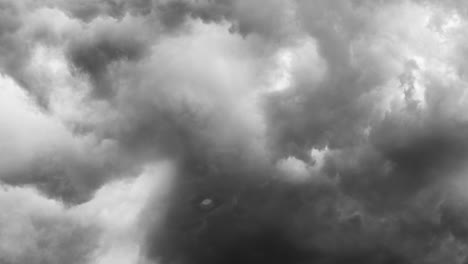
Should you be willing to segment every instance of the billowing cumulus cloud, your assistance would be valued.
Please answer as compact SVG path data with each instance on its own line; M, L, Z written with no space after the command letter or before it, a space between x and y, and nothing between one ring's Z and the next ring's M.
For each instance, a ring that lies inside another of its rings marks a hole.
M82 223L68 214L60 202L44 198L35 191L29 188L22 188L8 187L2 185L1 198L2 214L0 218L2 236L0 249L1 255L0 260L4 263L61 263L65 262L72 263L85 263L90 261L94 250L97 245L98 234L99 230L91 223Z
M134 263L138 264L259 263L428 263L466 263L468 259L468 217L465 162L468 158L466 83L467 6L463 1L397 0L392 1L214 0L60 0L16 1L0 0L0 150L0 263Z

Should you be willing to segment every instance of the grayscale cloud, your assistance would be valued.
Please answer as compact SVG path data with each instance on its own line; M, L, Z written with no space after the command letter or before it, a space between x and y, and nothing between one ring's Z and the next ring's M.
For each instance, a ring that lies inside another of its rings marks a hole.
M50 0L24 1L0 0L0 150L0 263L33 263L147 264L284 263L440 264L468 262L467 163L468 157L467 48L467 5L462 1L403 0L381 1L359 0L126 0Z

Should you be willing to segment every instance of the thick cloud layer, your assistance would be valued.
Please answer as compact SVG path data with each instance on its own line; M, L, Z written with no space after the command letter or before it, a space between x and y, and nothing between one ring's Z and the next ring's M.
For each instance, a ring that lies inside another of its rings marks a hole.
M291 0L87 0L83 1L61 0L16 1L0 0L0 124L0 146L4 153L0 158L0 263L136 263L140 264L257 263L428 263L464 263L468 262L467 187L468 125L466 94L466 43L467 5L462 1L440 1L398 0L391 1Z

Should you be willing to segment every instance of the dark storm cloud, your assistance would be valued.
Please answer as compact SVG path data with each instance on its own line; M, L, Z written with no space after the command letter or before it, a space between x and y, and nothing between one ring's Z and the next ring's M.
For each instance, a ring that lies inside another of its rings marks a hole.
M128 1L116 0L107 0L103 1L97 0L74 1L64 0L54 1L53 0L52 5L57 6L63 9L72 16L89 23L93 20L102 16L108 16L120 19L128 13L135 14L146 14L151 12L153 4L153 0L132 0Z
M402 59L400 68L387 70L379 58L367 53L367 42L359 42L377 32L372 15L373 7L355 7L343 2L335 3L323 2L321 8L314 10L317 5L303 6L304 26L317 41L320 54L327 62L327 76L316 88L305 85L274 94L266 110L269 121L267 128L273 130L274 157L296 156L308 162L307 155L312 147L321 148L327 146L344 156L329 156L330 162L344 160L336 168L326 167L330 176L338 175L340 183L330 191L320 192L312 186L286 191L287 185L268 179L277 171L268 165L245 170L245 160L237 157L237 150L233 149L234 156L220 154L228 160L220 163L214 156L210 142L193 130L197 125L185 119L170 104L167 109L149 108L149 113L161 113L165 122L142 118L144 126L130 125L136 131L120 135L122 143L129 137L128 146L144 146L145 142L152 142L153 135L161 135L164 149L181 153L181 175L177 182L167 218L149 238L147 251L150 257L165 262L199 263L240 262L287 262L300 263L313 261L327 263L412 263L414 258L428 263L435 262L428 252L441 250L451 229L444 227L448 222L428 222L405 203L418 201L417 194L459 164L455 156L462 161L465 154L464 140L444 123L433 125L430 113L420 128L415 121L406 122L396 111L388 114L386 118L378 119L377 101L383 92L375 89L393 78L397 80L405 70L406 61ZM349 221L341 220L338 203L353 198L359 204L367 222L356 216L349 216ZM177 2L166 11L174 13L171 18L188 13L188 6ZM206 197L215 203L215 207L206 211L198 206ZM211 126L215 127L224 123L211 123L210 117L201 130L212 131ZM169 135L152 125L166 123ZM393 133L398 133L398 122L403 122L401 137L394 138ZM410 117L419 118L411 107L404 107ZM431 206L435 212L426 214L437 219L438 209ZM196 120L205 120L202 112L194 115ZM304 195L315 195L316 200L304 200ZM337 14L327 15L325 9L336 10ZM375 245L380 236L386 236L381 244ZM426 245L425 240L437 240L433 245ZM342 192L352 197L348 198L335 194ZM298 238L293 234L306 233L305 237ZM290 219L296 219L303 224L298 226ZM387 124L393 119L397 120L396 125ZM249 181L252 177L266 182ZM370 138L364 132L370 127ZM412 102L409 95L404 104ZM430 102L426 111L432 112ZM139 111L137 116L148 116ZM383 224L378 218L387 219ZM396 241L408 241L402 245ZM254 241L258 246L247 244Z
M433 93L429 89L426 93L428 101L424 108L417 108L422 103L411 97L414 92L413 70L417 70L417 65L409 68L410 63L401 60L400 73L385 67L388 62L367 51L369 47L361 47L361 40L377 34L376 41L380 38L374 23L375 17L369 15L377 8L373 4L353 5L346 2L319 2L310 6L306 5L301 9L304 13L305 26L318 41L318 50L327 63L327 76L319 83L303 83L286 91L272 94L267 103L267 112L275 145L280 155L293 155L310 163L309 151L313 148L321 149L326 146L344 154L329 158L330 164L335 160L345 165L342 169L330 170L330 175L339 175L346 185L366 184L357 193L382 193L383 197L399 196L405 193L412 193L439 177L446 177L462 165L467 153L465 131L466 123L452 120L444 114L439 106L445 100L442 94L428 96ZM383 119L378 118L382 93L386 92L383 86L396 77L396 73L400 77L401 86L393 89L401 89L405 94L404 108L385 113ZM330 14L318 11L317 6L330 10ZM369 46L377 44L370 41ZM436 90L434 85L427 84Z
M233 32L238 32L244 36L250 33L273 34L281 34L283 30L281 22L283 22L285 12L287 12L288 4L284 1L272 1L268 4L263 1L233 1L227 0L205 1L194 1L178 0L164 2L157 4L158 11L161 15L161 19L164 24L171 28L179 26L189 18L198 18L207 23L213 22L218 23L224 20L230 21L233 23L230 30ZM248 9L260 11L254 15L249 13Z
M22 19L23 13L20 7L14 3L9 1L0 1L1 18L0 39L0 55L2 59L1 68L2 66L2 71L13 76L22 82L23 77L22 74L22 67L24 66L24 62L28 57L30 52L26 45L20 40L20 30L25 22Z
M171 31L180 29L187 25L187 23L194 19L199 19L206 23L214 23L227 22L231 23L230 31L239 33L245 36L254 32L272 39L276 41L281 39L293 32L289 32L292 28L286 24L295 22L293 17L289 16L293 7L288 1L280 0L269 1L257 0L253 1L211 0L194 1L188 0L133 0L129 1L113 0L104 1L88 0L79 2L63 0L64 1L57 1L54 5L63 9L72 16L89 23L98 18L109 16L117 19L121 19L127 15L138 16L144 16L160 22L166 30ZM255 13L248 12L256 9Z
M364 211L370 210L370 226L378 217L391 218L384 224L375 224L374 229L366 225L361 231L351 224L354 236L341 229L340 221L333 216L334 208L330 206L331 216L323 218L312 215L302 215L300 209L289 211L280 205L270 207L264 203L257 205L249 199L252 210L243 215L231 208L222 210L223 204L213 209L213 214L218 213L227 219L219 222L199 211L190 202L193 198L177 197L183 202L175 202L169 214L168 231L155 235L156 244L150 250L156 259L158 255L187 263L228 261L224 257L245 262L291 261L295 263L314 261L333 263L356 261L363 263L412 263L414 258L429 264L441 261L428 253L440 251L451 231L446 226L449 221L438 222L438 208L429 205L435 213L427 213L436 220L426 222L425 217L413 212L417 209L407 204L410 200L417 203L420 191L446 178L461 164L466 154L466 144L462 132L464 124L440 122L434 115L433 106L430 101L421 115L409 104L415 103L409 94L404 103L409 105L400 111L409 111L401 116L397 110L388 114L382 119L376 119L376 101L382 91L374 90L393 78L397 79L402 73L397 71L379 72L374 69L385 69L385 63L369 55L359 41L369 35L375 34L371 7L354 7L344 2L322 3L324 9L331 9L332 15L324 12L314 3L303 8L305 25L317 39L320 53L327 62L329 76L316 87L296 87L276 94L268 104L267 112L272 120L269 129L273 129L274 143L280 156L294 155L307 161L307 153L314 147L321 148L325 146L342 152L344 156L328 157L331 161L343 159L343 168L328 168L331 176L338 175L340 182L337 192L343 191L363 203ZM293 231L281 229L286 225L294 229L294 224L284 222L275 213L269 214L267 210L284 213L293 219L298 214L310 225L301 227L303 232L309 228L316 231L311 237L329 236L332 242L323 248L318 245L307 245L307 239L287 238ZM207 179L198 185L188 180L186 188L197 193L202 188L221 188L225 184L211 180L204 171L195 174L204 174ZM250 240L262 240L266 235L272 243L260 243L267 248L244 248L240 246ZM323 233L314 229L324 222L330 223L330 231ZM266 200L277 201L274 196L282 192L269 189ZM241 229L256 223L259 234ZM382 246L369 246L388 232ZM261 253L274 251L277 242L283 250L278 255ZM363 62L371 64L356 65L354 56L363 56ZM300 191L296 190L290 194L291 199L300 199ZM195 223L178 223L175 219L192 219ZM357 243L369 243L361 249L351 246ZM308 205L327 206L317 201L309 201ZM225 251L221 242L233 241ZM401 60L401 71L405 71L406 60ZM428 238L437 241L431 245L425 245ZM251 187L256 195L260 196L261 191ZM344 236L346 242L332 239ZM370 128L370 139L366 135L366 128ZM237 225L241 226L239 231L231 230ZM409 241L402 245L396 241ZM312 188L303 192L315 192ZM357 54L351 53L351 46ZM368 238L365 231L372 234ZM302 204L296 201L294 205Z
M106 98L113 95L113 89L107 73L108 69L114 63L119 63L119 61L133 61L141 59L147 51L148 47L148 41L144 35L146 32L140 30L134 27L139 25L133 25L122 21L119 22L100 25L90 30L81 33L86 36L81 36L70 43L68 50L68 55L73 66L89 76L93 85L93 96L100 98Z
M107 1L87 0L83 1L48 1L43 4L71 25L60 30L31 30L22 15L36 12L34 8L1 1L0 48L3 70L27 90L39 89L32 67L35 48L24 44L21 37L56 50L67 67L52 66L65 72L63 81L53 86L50 112L19 115L17 109L29 104L28 100L5 108L34 126L23 126L9 119L9 115L0 116L13 132L46 128L53 134L42 141L23 134L7 145L12 153L27 143L32 154L18 151L11 156L20 166L2 160L1 181L20 190L27 185L33 185L49 197L58 197L77 211L100 202L99 198L115 195L109 182L127 175L139 175L144 167L162 159L170 159L177 164L177 174L172 180L172 188L165 204L168 213L160 218L159 198L151 196L140 215L144 232L141 257L155 263L370 263L462 263L466 257L465 207L447 194L449 184L463 172L468 150L463 102L462 61L453 57L463 53L463 40L448 34L441 21L438 34L426 27L434 5L422 5L408 1L230 1L226 0L204 1ZM282 65L289 79L285 90L265 91L264 78L268 79L275 55L284 52L292 67ZM55 224L70 228L68 210L60 209L58 220L47 218L43 224L31 223L39 230L48 230ZM93 244L99 237L73 235L50 236L54 245L73 244L76 238ZM76 242L63 251L72 254L69 261L88 262L77 255L88 256L93 250ZM44 249L48 254L44 261L64 262L60 246ZM305 41L316 55L304 58L294 53ZM76 110L59 104L61 92L70 93ZM437 34L455 38L457 43L446 48ZM288 179L298 169L305 179L301 182ZM81 134L69 127L70 123L87 128ZM125 211L121 219L104 222L111 226L125 221ZM452 49L454 54L435 55L435 51ZM31 243L41 250L39 234ZM32 262L25 252L19 260ZM9 134L0 134L0 139L7 141ZM80 228L79 234L89 234Z
M68 204L77 204L85 202L92 198L95 191L103 184L111 178L119 178L124 174L138 171L138 169L133 167L127 162L121 161L121 164L116 164L116 162L101 156L105 155L112 156L115 154L106 152L96 153L88 153L88 157L80 153L73 153L73 150L69 150L70 153L64 152L57 154L51 154L47 157L36 157L32 163L25 167L5 174L2 178L2 182L13 186L34 185L42 192L48 196L61 200ZM110 151L116 151L115 148Z
M317 84L306 82L283 92L273 94L267 102L267 115L270 115L271 129L277 145L281 154L289 152L302 155L309 151L313 146L322 146L328 145L339 148L348 145L353 145L372 116L372 100L374 95L369 92L383 83L389 77L387 72L373 72L379 67L380 61L369 60L370 65L357 65L352 63L353 58L356 54L351 53L353 49L357 51L357 55L370 56L364 51L360 52L361 47L358 40L372 33L372 18L369 13L375 8L373 4L354 7L350 2L338 1L317 1L313 3L304 2L299 5L298 13L305 28L316 39L319 53L326 62L327 73L325 79Z

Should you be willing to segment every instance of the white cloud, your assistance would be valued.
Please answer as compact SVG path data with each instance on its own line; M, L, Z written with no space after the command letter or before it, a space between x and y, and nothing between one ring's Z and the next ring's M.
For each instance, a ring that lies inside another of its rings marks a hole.
M92 221L82 223L70 216L65 208L60 202L45 198L32 188L9 187L2 184L0 191L0 262L17 264L24 263L78 263L82 263L90 259L97 244L97 239L99 235L99 231Z
M163 162L146 168L137 178L119 180L106 184L97 191L93 199L79 206L70 209L70 213L77 219L86 222L91 220L101 229L102 233L99 244L96 250L96 257L93 263L98 264L137 263L142 256L142 248L140 248L144 243L146 228L148 228L147 224L144 219L140 218L146 206L150 203L153 209L152 216L153 220L164 217L167 196L171 189L171 182L174 177L172 164Z
M152 212L154 218L164 217L167 195L170 191L173 176L172 167L169 163L159 163L147 168L137 178L120 180L109 183L98 190L93 199L81 205L67 208L59 201L47 198L31 187L12 187L0 185L0 262L19 264L24 263L90 263L94 264L135 263L142 257L140 245L143 245L145 232L148 227L145 219L140 219L143 210L149 203L158 212Z
M74 139L64 126L58 121L44 114L33 102L25 91L20 87L8 76L2 75L0 78L0 104L3 108L0 112L0 121L2 124L2 128L0 132L0 148L9 155L2 155L0 158L0 175L6 175L7 173L24 166L35 158L42 155L48 155L53 151L58 149L70 147Z

